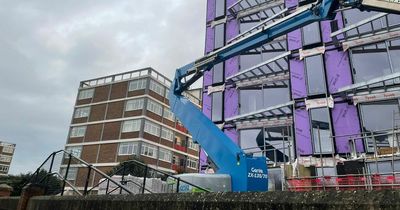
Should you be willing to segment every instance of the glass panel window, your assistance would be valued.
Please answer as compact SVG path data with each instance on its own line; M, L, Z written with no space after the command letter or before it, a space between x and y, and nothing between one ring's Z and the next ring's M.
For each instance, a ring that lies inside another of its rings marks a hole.
M353 24L355 24L361 21L369 18L379 13L373 11L369 12L362 12L357 9L351 9L353 10L349 10L343 11L344 17L345 26L349 26ZM364 24L356 29L356 28L347 32L346 31L347 36L353 36L359 33L365 33L369 32L373 30L371 24ZM381 23L381 18L372 22L372 24L375 30L380 29L381 29L383 25L387 25Z
M78 108L75 110L74 117L75 118L79 118L88 117L90 112L90 107L80 107L82 108Z
M10 166L4 165L0 165L0 172L7 173L8 173L9 167Z
M224 81L224 66L223 62L221 62L219 63L215 65L214 64L213 71L213 81L214 85L216 83L220 83Z
M70 135L70 137L83 137L85 134L86 130L86 126L79 126L75 127L72 127Z
M160 126L155 123L151 122L146 120L145 123L144 131L155 136L160 136Z
M352 57L353 71L355 82L360 82L370 80L382 76L387 75L391 73L389 58L387 52L377 52L357 53L352 52Z
M262 58L261 54L253 54L249 55L240 55L239 61L240 63L240 71L242 71L250 68L262 62Z
M78 99L80 100L85 99L92 98L94 93L94 89L85 89L87 90L82 90L79 92Z
M0 162L7 162L7 163L11 162L12 156L5 155L1 154L0 157Z
M192 139L189 138L188 143L188 148L189 148L193 150L198 151L199 147L198 144L194 143Z
M136 132L140 130L140 128L141 120L127 120L129 121L124 121L122 127L122 131L123 133L128 132Z
M303 27L303 44L304 46L307 45L319 43L321 42L320 29L319 22L315 22Z
M163 108L162 105L150 99L148 99L147 106L147 110L148 110L158 115L162 116L162 112Z
M129 91L140 90L140 89L144 89L146 88L147 80L148 79L141 79L137 80L134 80L129 82Z
M174 121L175 117L174 119L174 114L168 109L170 108L164 107L164 118L168 119L169 120Z
M170 162L172 161L172 152L168 150L161 148L159 148L159 155L158 159L163 161Z
M214 27L215 32L214 43L214 49L217 49L223 47L225 43L225 24L219 24Z
M125 111L128 111L139 110L143 109L144 101L144 99L142 98L140 99L135 99L127 101L126 104Z
M333 147L332 142L330 136L331 136L330 121L330 116L328 108L319 108L315 109L311 109L310 114L311 112L311 117L312 131L314 150L314 154L328 153L332 153L333 151Z
M223 16L225 16L225 0L215 0L215 17L217 18Z
M197 160L191 158L187 158L186 164L188 168L197 169Z
M14 152L14 146L10 145L9 146L7 145L3 145L3 147L2 152L5 153L10 153L10 154Z
M389 47L389 51L392 64L393 68L393 72L400 72L400 50L398 49L390 49Z
M146 143L142 143L141 150L141 155L148 156L148 157L157 158L157 148L154 146Z
M244 151L245 149L246 153L251 154L254 156L263 156L262 150L263 152L263 146L259 145L262 144L262 145L265 143L261 142L258 142L257 139L258 136L262 130L263 129L251 129L247 130L240 130L240 146Z
M306 57L305 59L305 63L307 76L308 94L310 95L321 94L326 93L325 79L323 59L321 55L314 55L316 56Z
M362 117L362 121L364 132L366 132L370 135L374 134L375 136L376 143L378 147L387 147L393 144L393 135L388 133L393 128L393 124L395 116L398 116L399 110L399 103L395 99L391 101L385 101L372 103L362 104L360 106ZM373 147L374 143L372 137L367 143ZM397 137L394 138L394 143L397 144Z
M124 143L120 143L119 146L118 155L128 155L137 154L138 150L138 143L136 142L126 142Z
M70 167L68 171L67 178L67 180L75 180L77 175L78 168L76 167ZM64 177L66 172L66 168L62 168L60 171L60 174Z
M66 152L70 153L75 157L76 157L80 158L81 156L82 146L73 146L69 147L66 147L65 150Z
M317 169L316 167L317 172L317 176L335 176L336 174L336 169L332 167L326 167L322 168L318 167Z
M164 96L165 91L165 87L158 83L153 80L151 80L150 83L150 90L151 90L162 96Z
M164 127L163 126L161 132L161 136L164 140L165 139L172 141L173 141L174 137L173 131Z
M290 100L289 89L288 87L286 88L269 88L262 90L239 90L240 98L240 113L243 114L259 110L265 108L281 104L286 103Z
M217 92L212 94L212 121L222 121L223 119L223 93L221 92Z

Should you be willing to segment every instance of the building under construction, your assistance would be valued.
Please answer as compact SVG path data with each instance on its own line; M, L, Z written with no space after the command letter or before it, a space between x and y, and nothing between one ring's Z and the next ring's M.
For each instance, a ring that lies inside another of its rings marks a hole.
M400 184L400 171L398 127L400 126L399 106L400 52L400 15L372 12L361 12L356 9L349 9L338 12L334 21L324 21L311 24L280 37L273 41L216 65L213 70L205 73L203 81L203 111L214 123L219 125L228 136L245 151L256 156L266 156L270 162L269 176L276 181L275 187L298 191L317 189L376 189L393 188ZM292 0L208 0L207 5L205 54L210 53L275 22L295 9L311 2ZM211 162L202 151L200 157L201 169L205 169Z

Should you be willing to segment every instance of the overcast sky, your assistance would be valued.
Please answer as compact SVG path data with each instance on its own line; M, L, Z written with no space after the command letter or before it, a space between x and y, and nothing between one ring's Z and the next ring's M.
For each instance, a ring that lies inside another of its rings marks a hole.
M66 141L68 129L79 82L83 80L150 66L172 78L175 69L200 57L204 51L205 12L206 6L205 0L151 0L141 1L121 0L117 1L101 0L75 0L61 1L47 0L25 1L1 0L0 13L0 71L0 139L17 144L16 152L9 173L16 174L35 170L44 159L53 151L63 148Z

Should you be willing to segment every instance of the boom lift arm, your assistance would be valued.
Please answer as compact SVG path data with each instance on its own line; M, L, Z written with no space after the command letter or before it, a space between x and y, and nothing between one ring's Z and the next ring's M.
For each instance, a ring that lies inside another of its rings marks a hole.
M169 100L172 111L188 130L192 134L193 140L200 144L214 162L218 168L217 173L231 174L232 188L233 191L267 191L267 169L265 157L252 157L247 155L209 119L194 105L181 94L186 90L196 81L203 76L204 72L209 70L216 64L238 55L248 50L261 46L266 43L289 32L317 21L334 19L337 10L340 5L348 7L358 8L361 10L376 10L394 13L399 13L400 9L398 5L390 6L391 10L383 9L379 6L364 5L361 1L355 0L342 1L336 0L323 0L313 4L307 5L298 9L293 13L271 24L260 29L256 32L248 36L242 38L189 64L177 69L169 94ZM380 1L378 0L362 0L365 1Z

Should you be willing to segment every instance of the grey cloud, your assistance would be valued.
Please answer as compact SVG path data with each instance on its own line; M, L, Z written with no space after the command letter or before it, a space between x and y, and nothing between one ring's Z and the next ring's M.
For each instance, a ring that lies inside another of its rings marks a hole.
M60 1L41 0L37 1L3 1L0 10L0 59L0 132L0 138L18 144L11 168L12 174L34 170L50 152L62 148L65 143L79 81L125 71L151 66L172 78L175 69L201 56L204 50L204 35L206 2L199 0L190 1L180 0L122 1L77 1Z

